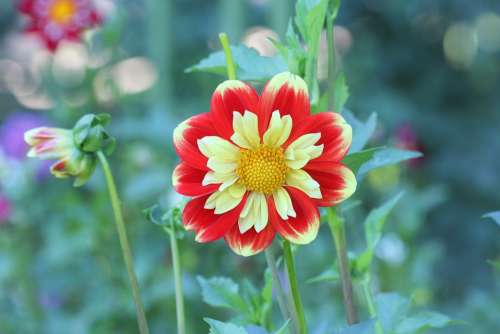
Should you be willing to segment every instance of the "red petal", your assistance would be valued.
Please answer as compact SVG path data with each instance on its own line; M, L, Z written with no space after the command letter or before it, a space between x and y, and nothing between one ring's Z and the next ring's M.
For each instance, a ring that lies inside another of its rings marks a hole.
M320 184L320 190L323 198L314 200L318 206L332 206L337 204L350 197L355 192L357 183L354 175L351 170L342 164L323 161L323 162L314 161L308 163L304 168L311 176L315 180Z
M175 190L180 194L187 196L193 197L212 193L218 189L219 185L217 184L212 184L205 186L202 185L202 181L205 176L206 172L199 169L194 168L183 162L181 162L174 170L172 176L172 182Z
M195 230L196 236L196 241L204 243L215 241L223 237L233 225L237 224L238 219L246 201L246 194L239 205L231 211L218 215L214 214L214 209L205 209L204 205L209 195L194 198L194 199L189 202L184 209L183 214L183 223L187 230Z
M320 224L320 217L318 209L311 199L304 192L292 187L285 187L289 193L291 198L293 207L296 213L296 217L290 217L286 220L282 219L277 212L274 201L271 196L268 198L269 214L270 221L278 233L284 238L296 244L306 244L311 242L316 238Z
M19 11L25 14L31 14L31 13L33 10L34 0L21 0L18 5L17 7Z
M274 228L270 222L265 229L258 233L252 228L243 234L241 234L237 223L234 225L228 233L224 236L225 240L232 250L239 255L244 256L249 256L257 254L271 245L276 233Z
M289 114L292 118L295 125L305 118L310 115L310 102L306 83L299 77L288 72L284 72L274 76L265 86L260 99L259 110L259 131L261 135L267 130L272 112L279 109L281 116Z
M228 140L234 132L232 124L233 120L233 112L236 111L242 113L246 110L256 113L258 104L258 97L257 93L253 87L241 81L235 80L227 80L220 84L212 95L211 106L211 111L218 135Z
M197 140L203 137L208 136L215 135L216 132L212 124L211 114L207 113L203 113L190 118L178 125L174 131L173 136L174 147L177 153L182 160L193 167L203 170L208 171L207 163L208 159L199 151Z
M285 147L304 134L313 133L321 133L321 136L316 145L324 145L322 155L313 161L326 161L339 162L344 158L348 151L352 142L352 129L350 125L346 123L344 119L340 114L331 112L323 112L316 115L310 116L301 123L295 123L290 136L286 143L284 145Z

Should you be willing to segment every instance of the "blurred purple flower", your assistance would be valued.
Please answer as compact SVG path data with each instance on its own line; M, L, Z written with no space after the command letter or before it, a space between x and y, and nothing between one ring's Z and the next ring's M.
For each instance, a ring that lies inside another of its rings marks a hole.
M0 196L0 224L6 222L10 215L11 211L11 207L10 203L6 198L1 195Z
M24 134L26 131L46 124L45 118L37 114L29 112L15 112L7 117L3 122L3 123L0 127L0 147L7 156L19 160L24 158L28 150L28 146L24 140Z

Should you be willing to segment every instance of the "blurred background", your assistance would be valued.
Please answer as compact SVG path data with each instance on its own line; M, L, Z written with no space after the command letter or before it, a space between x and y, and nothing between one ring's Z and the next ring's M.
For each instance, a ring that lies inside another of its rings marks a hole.
M223 78L203 73L184 74L184 70L219 48L217 35L224 30L235 44L240 42L256 49L261 55L272 56L277 53L267 38L281 38L294 11L293 1L279 0L122 0L96 0L96 5L105 18L102 27L86 32L81 43L62 43L52 55L35 36L22 34L26 19L15 10L15 1L0 1L0 333L136 333L135 315L102 176L99 171L84 188L73 189L69 180L58 181L48 174L48 164L26 159L22 132L42 124L70 128L83 113L109 112L113 118L110 132L119 140L111 161L123 201L139 278L152 333L175 333L174 289L167 234L144 218L141 211L160 201L166 208L180 199L171 191L171 171L176 162L170 135L176 124L191 115L208 110L211 92ZM346 75L351 95L346 107L363 121L376 111L379 121L372 145L390 143L399 147L421 150L425 157L397 166L389 166L370 173L360 185L353 201L363 199L362 204L349 211L347 229L352 252L363 248L361 223L368 211L402 189L406 193L386 224L386 232L378 248L374 278L377 291L396 291L412 298L417 307L432 308L475 325L452 327L442 333L500 333L500 279L486 260L500 258L499 227L481 218L483 213L500 209L500 7L498 0L344 1L334 30L339 63ZM248 259L234 255L222 242L206 245L196 244L190 232L180 243L187 303L187 317L191 333L207 333L202 317L226 319L231 315L203 304L196 276L228 275L236 281L248 278L261 288L265 262L262 254ZM310 327L317 333L343 324L343 310L338 283L305 283L329 267L335 256L329 231L324 225L316 242L297 251L298 272ZM318 68L319 78L326 77L326 36Z

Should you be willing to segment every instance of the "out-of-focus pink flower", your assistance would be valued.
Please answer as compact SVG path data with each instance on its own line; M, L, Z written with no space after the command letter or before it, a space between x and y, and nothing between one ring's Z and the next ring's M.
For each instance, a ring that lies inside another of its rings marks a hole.
M274 31L270 29L265 27L260 27L259 26L248 29L243 38L243 44L251 48L253 48L262 56L274 56L277 52L276 48L270 39L279 40L279 35Z
M19 160L25 158L28 148L27 144L24 141L24 133L28 130L40 126L45 123L44 118L41 116L34 113L26 112L15 112L5 119L0 127L0 147L7 156Z
M78 41L82 32L97 25L101 22L101 17L97 11L95 6L93 0L20 0L18 7L19 11L29 17L29 22L25 30L29 33L35 33L44 41L48 49L55 50L58 44L63 40L69 40Z
M396 129L395 136L396 146L403 149L417 151L424 153L424 150L422 146L419 142L418 137L413 127L410 123L404 123ZM423 162L423 157L418 157L420 158L415 158L408 161L408 166L416 168L421 166Z
M7 198L6 198L1 195L0 196L0 224L6 222L9 217L10 217L11 211L11 205Z

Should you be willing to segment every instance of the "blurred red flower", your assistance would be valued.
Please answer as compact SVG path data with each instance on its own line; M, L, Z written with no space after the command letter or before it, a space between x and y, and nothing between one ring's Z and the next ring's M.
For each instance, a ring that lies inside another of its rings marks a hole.
M29 17L29 22L25 30L28 33L35 33L43 40L48 49L55 50L58 44L63 40L69 40L78 41L82 32L97 25L101 22L101 16L97 11L95 6L93 0L20 0L18 10Z

